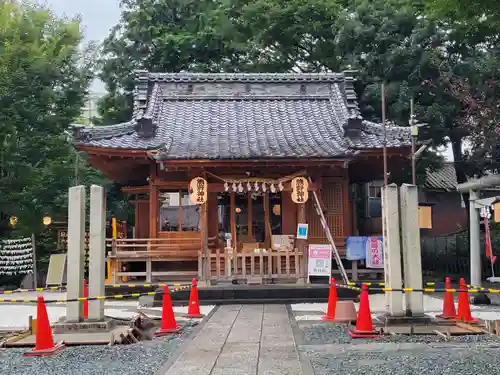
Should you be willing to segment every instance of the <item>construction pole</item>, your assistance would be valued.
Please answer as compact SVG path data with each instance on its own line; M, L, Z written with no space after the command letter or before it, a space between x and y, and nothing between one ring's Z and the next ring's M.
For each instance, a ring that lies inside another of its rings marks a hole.
M383 146L383 159L384 181L384 186L388 186L388 177L387 154L387 136L386 119L385 96L385 88L383 83L382 82L381 89L381 107L382 119L384 139Z

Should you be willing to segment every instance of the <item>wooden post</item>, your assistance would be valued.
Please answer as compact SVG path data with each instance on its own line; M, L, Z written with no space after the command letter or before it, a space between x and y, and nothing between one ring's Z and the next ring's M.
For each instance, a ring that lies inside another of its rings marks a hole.
M271 235L270 214L269 194L270 193L266 192L263 194L264 212L265 236L265 240L266 246L267 247L271 250L272 249L271 240ZM279 263L279 258L278 261Z
M31 238L32 244L33 267L33 289L36 289L38 285L37 278L37 264L36 249L35 234L33 233Z
M236 213L235 192L231 191L230 194L230 225L231 235L232 239L231 240L233 259L233 269L231 273L232 275L236 274L238 270L237 255L237 244L236 221ZM231 261L230 257L229 259L230 263Z
M202 251L204 262L202 263L202 267L203 279L208 286L209 280L209 276L211 264L208 247L208 228L207 211L207 207L208 203L206 202L201 205L201 209L200 226Z
M298 239L297 241L299 250L302 254L302 275L299 275L299 279L298 279L297 283L309 283L309 278L307 277L308 267L308 249L306 245L306 240ZM299 204L297 216L297 224L306 223L306 205L306 203Z
M251 192L247 192L248 196L247 198L248 206L248 236L249 240L253 242L253 203L252 196Z

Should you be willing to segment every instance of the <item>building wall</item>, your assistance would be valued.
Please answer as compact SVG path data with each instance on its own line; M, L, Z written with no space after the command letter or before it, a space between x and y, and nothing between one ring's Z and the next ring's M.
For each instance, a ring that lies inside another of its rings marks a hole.
M426 203L432 203L432 229L422 229L421 234L423 236L440 236L458 232L467 228L467 213L462 201L461 194L456 192L423 191L423 198Z

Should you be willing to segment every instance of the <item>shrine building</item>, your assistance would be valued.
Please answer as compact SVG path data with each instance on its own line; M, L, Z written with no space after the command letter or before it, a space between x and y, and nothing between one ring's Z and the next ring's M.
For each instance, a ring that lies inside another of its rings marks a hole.
M261 283L303 281L307 275L307 250L309 245L330 244L329 233L340 257L345 259L345 238L354 235L381 235L380 190L383 177L383 145L386 138L389 169L408 164L410 149L410 128L388 124L385 137L383 125L362 119L354 89L355 77L353 72L321 74L247 74L155 73L137 70L133 114L128 122L107 126L72 126L74 147L88 154L88 162L110 179L122 184L135 210L132 239L109 239L112 283L125 278L145 282L164 280L189 280L194 277L209 283L239 279ZM306 239L297 233L299 224L307 224ZM343 261L349 272L351 262Z

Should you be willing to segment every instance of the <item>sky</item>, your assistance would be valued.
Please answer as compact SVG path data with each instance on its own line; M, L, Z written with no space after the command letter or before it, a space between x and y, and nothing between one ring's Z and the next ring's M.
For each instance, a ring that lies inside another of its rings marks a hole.
M102 42L106 37L112 27L118 23L120 16L120 10L119 6L120 0L33 0L40 4L48 5L59 17L65 16L72 18L79 16L81 17L85 40L86 42L91 41L95 41ZM96 81L92 86L92 91L102 92L104 89L102 82Z

